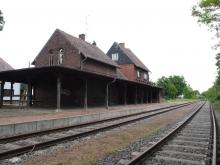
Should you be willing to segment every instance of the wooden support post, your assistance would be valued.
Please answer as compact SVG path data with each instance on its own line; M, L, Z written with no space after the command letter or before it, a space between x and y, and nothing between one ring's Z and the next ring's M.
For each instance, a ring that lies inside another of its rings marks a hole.
M28 81L28 85L27 94L27 108L29 108L31 106L32 102L32 86L30 81Z
M147 86L145 90L146 92L146 103L148 103L148 90Z
M1 83L0 96L0 107L4 106L3 105L4 91L4 86L5 82L3 80Z
M108 101L109 97L108 99L109 95L109 90L108 92L109 88L108 90L109 84L107 82L106 87L106 108L109 109L109 101L108 103L109 99Z
M137 86L135 86L135 104L137 104Z
M157 89L158 101L159 104L160 102L160 91L161 90Z
M88 107L87 100L87 79L85 79L84 82L84 107L86 111Z
M142 86L141 91L141 97L142 95L141 102L143 105L144 101L144 88Z
M124 105L127 105L127 85L125 83L124 88Z
M10 104L12 104L13 92L13 84L15 83L11 82L10 95Z
M150 102L153 103L153 88L151 88L150 91Z
M61 108L61 80L60 76L57 76L57 108L56 106L57 110L58 112Z

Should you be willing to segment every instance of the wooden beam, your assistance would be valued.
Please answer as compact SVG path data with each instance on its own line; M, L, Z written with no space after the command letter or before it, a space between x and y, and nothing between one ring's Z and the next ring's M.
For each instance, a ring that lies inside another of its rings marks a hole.
M135 104L137 104L137 86L135 86Z
M87 79L85 79L84 82L84 107L86 111L88 107L87 99L88 95L87 97L88 94L87 89L88 91L87 86Z
M60 76L57 76L57 108L56 106L57 110L59 110L61 109L61 80Z
M151 87L151 103L153 103L153 89Z
M109 97L109 91L108 87L109 89L109 84L107 82L106 87L106 108L109 109L109 99L108 101Z
M27 108L29 108L31 106L32 102L32 88L31 81L28 81L28 85L27 94Z
M124 84L124 105L127 105L127 86L128 85Z
M143 100L144 94L143 87L141 87L141 104L143 104Z
M146 92L146 103L148 103L148 90L147 86L145 90Z
M0 96L0 107L4 106L3 105L4 89L5 82L3 80L1 83Z
M12 104L13 92L13 84L15 83L11 82L10 86L11 84L10 89L11 89L10 92L10 104Z

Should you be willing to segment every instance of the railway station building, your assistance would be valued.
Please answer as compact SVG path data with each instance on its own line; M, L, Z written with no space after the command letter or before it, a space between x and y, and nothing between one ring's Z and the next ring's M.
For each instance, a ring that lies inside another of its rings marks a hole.
M156 103L161 101L161 88L154 86L149 83L149 74L150 70L144 65L130 49L126 48L124 43L120 43L114 42L107 54L98 48L95 42L91 44L85 40L85 35L83 34L79 35L79 37L75 37L57 29L52 35L32 63L34 67L15 70L9 70L0 72L1 90L0 106L3 104L4 90L4 82L15 82L27 84L27 106L62 109L63 108L94 107L107 107L117 105L152 103Z
M21 85L20 83L8 82L4 82L4 88L2 100L7 104L10 104L18 102L20 100L21 88L20 89ZM4 60L1 57L0 59L0 72L3 71L12 70L15 69ZM1 92L1 87L0 89L0 94Z

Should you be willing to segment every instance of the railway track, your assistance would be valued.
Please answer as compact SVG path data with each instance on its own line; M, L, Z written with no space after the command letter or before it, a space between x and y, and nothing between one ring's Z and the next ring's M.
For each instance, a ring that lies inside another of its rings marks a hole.
M76 125L71 127L67 127L51 130L21 135L0 139L0 160L9 158L20 155L26 153L34 151L61 143L66 141L73 140L81 138L101 132L125 125L134 122L141 120L158 115L164 113L174 110L179 110L187 108L191 108L192 109L202 104L197 102L195 103L190 103L173 106L160 108L155 110L147 111L144 113L139 113L135 115L130 115L122 117L93 122L91 123L87 123L80 125Z
M208 102L202 106L197 108L196 111L186 118L178 126L148 148L141 152L135 157L131 160L124 164L128 165L153 165L157 164L170 165L194 165L209 164L216 165L217 163L216 159L217 149L217 123L215 118L215 114L212 107Z

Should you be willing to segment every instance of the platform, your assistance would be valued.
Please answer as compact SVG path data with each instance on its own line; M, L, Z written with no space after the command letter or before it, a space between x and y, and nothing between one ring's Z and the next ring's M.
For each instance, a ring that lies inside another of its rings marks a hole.
M144 104L136 105L118 106L110 107L109 109L103 108L90 108L86 110L84 109L67 109L57 112L55 110L43 109L0 109L0 137L13 135L17 134L26 133L44 130L49 129L78 124L104 119L121 116L150 110L164 106L173 105L177 103L155 103L153 104Z

